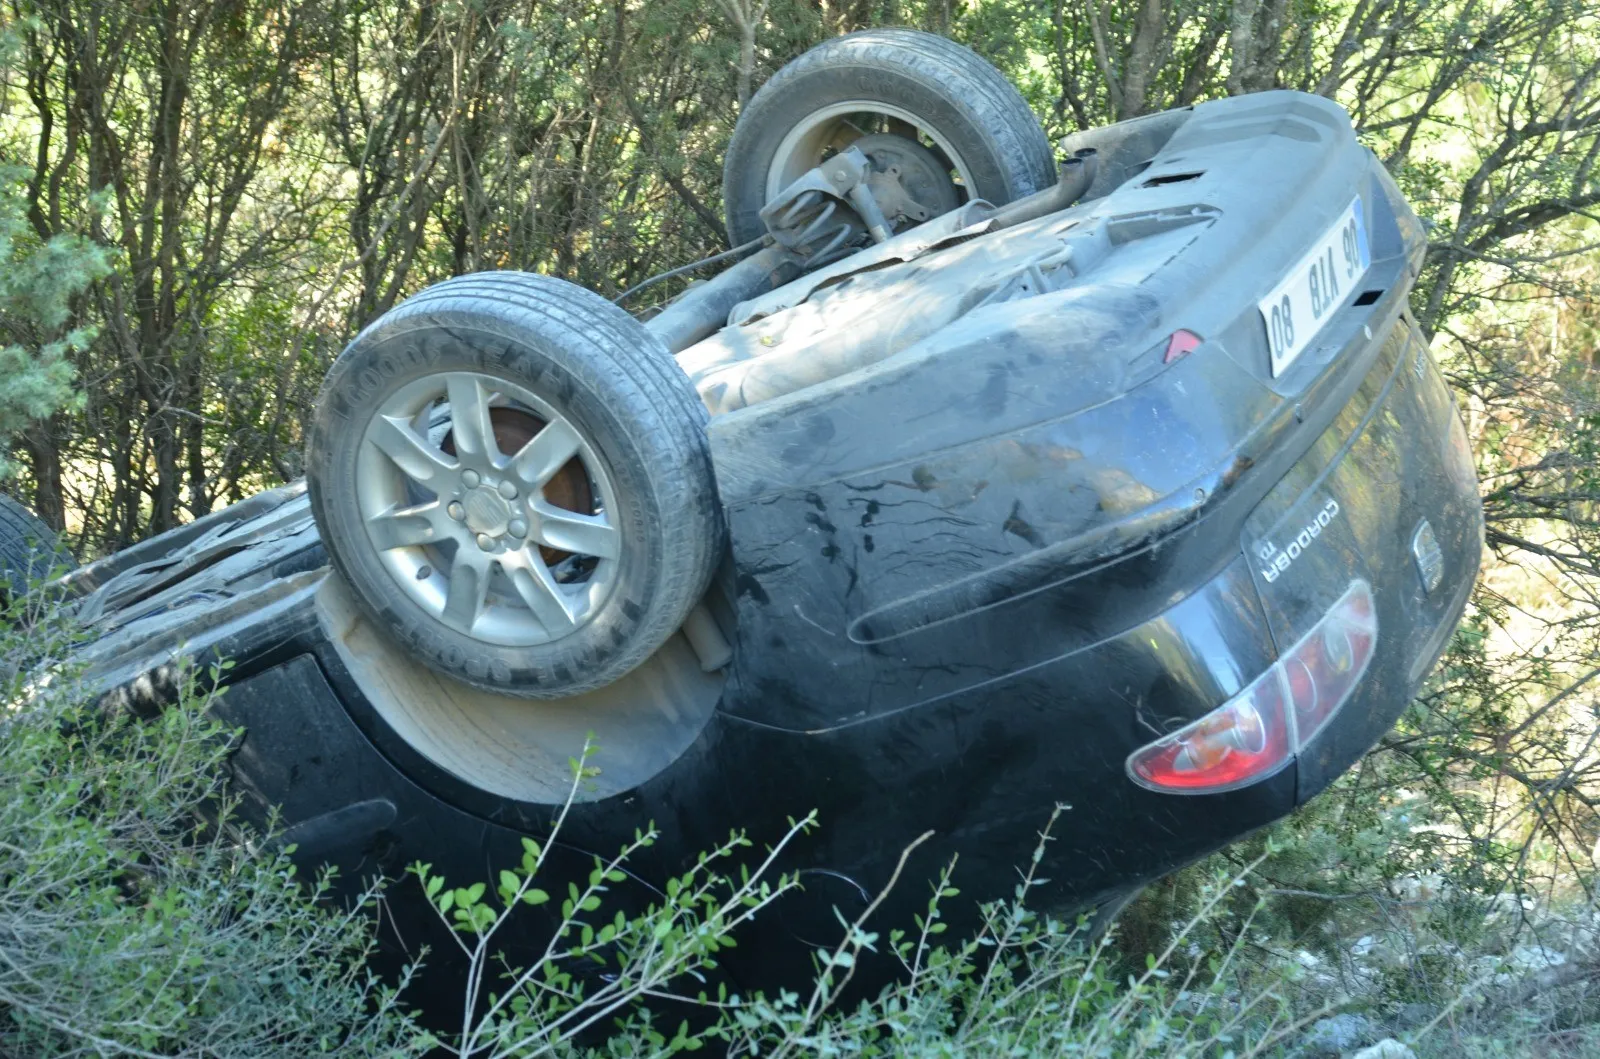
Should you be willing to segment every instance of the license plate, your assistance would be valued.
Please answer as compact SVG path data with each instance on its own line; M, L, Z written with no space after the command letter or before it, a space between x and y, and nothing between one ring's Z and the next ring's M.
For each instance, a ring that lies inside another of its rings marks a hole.
M1272 375L1281 375L1310 343L1335 311L1344 305L1371 262L1361 200L1358 195L1338 219L1267 297L1258 304L1268 333Z

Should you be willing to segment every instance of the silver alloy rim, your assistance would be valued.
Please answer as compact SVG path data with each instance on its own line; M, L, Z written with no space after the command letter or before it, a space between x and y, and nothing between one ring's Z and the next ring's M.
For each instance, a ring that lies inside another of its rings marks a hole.
M577 428L546 401L523 386L479 372L451 372L429 376L402 387L385 399L365 430L357 461L357 502L370 544L401 591L445 626L482 642L504 646L530 646L557 640L580 629L598 612L615 582L622 549L614 486L603 462ZM594 509L587 513L558 506L545 494L574 459L581 468ZM500 409L544 423L516 452L502 453L493 417ZM546 560L551 551L565 556L553 563Z
M970 169L946 136L929 123L906 110L892 105L864 100L851 100L830 105L808 115L790 131L780 143L767 173L765 201L770 202L785 188L821 162L829 150L840 151L851 142L873 131L889 131L937 148L950 162L955 172L955 181L966 202L975 196ZM850 120L852 116L865 114L890 119L890 127L885 130L864 129Z

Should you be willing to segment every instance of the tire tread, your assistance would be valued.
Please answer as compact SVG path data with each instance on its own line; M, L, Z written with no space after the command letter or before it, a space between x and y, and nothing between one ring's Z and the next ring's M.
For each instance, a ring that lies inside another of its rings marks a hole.
M25 506L7 495L0 494L0 605L26 591L30 580L39 577L64 558L54 531Z

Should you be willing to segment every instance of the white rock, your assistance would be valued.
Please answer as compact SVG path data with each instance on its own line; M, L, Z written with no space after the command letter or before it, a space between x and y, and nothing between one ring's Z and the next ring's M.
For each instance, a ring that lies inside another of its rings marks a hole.
M1468 965L1468 977L1473 980L1487 980L1500 970L1501 958L1493 954L1483 954L1472 959Z
M1325 1055L1342 1053L1359 1045L1364 1040L1370 1040L1375 1034L1375 1027L1371 1020L1360 1014L1342 1013L1321 1019L1312 1024L1300 1041L1300 1054L1313 1055Z
M1488 903L1488 909L1485 915L1485 924L1492 924L1504 919L1518 920L1521 916L1522 906L1519 900L1514 894L1506 893L1501 893L1492 896Z
M1386 1038L1376 1043L1352 1054L1349 1059L1416 1059L1415 1053L1406 1045L1392 1038Z
M1365 956L1371 952L1377 943L1375 937L1368 935L1364 935L1351 945L1350 951L1353 956L1360 957Z
M1513 969L1526 972L1543 970L1563 965L1568 962L1567 956L1562 953L1537 944L1515 946L1508 958L1508 963Z

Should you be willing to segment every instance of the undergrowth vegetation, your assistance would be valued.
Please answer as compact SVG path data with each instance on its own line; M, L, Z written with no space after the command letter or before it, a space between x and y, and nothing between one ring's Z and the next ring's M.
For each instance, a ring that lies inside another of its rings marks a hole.
M1581 985L1600 940L1600 921L1576 894L1533 901L1449 873L1451 860L1425 837L1434 818L1418 798L1383 807L1364 795L1360 775L1286 824L1155 886L1105 935L1030 908L1038 859L1059 820L1042 820L1038 850L1022 851L1011 897L984 905L974 934L951 937L942 913L963 896L948 881L894 877L889 886L928 887L926 910L907 924L878 922L875 901L854 922L840 919L837 944L814 952L816 974L809 988L737 995L718 973L719 957L738 943L740 929L799 883L772 870L783 849L755 850L737 833L667 884L663 899L641 912L620 911L611 894L631 859L659 836L653 825L579 881L545 877L546 844L525 839L522 859L486 879L445 879L423 863L389 884L428 897L471 964L466 992L444 996L431 986L426 952L394 983L366 969L377 935L376 886L354 902L328 900L329 878L301 878L283 847L237 820L224 780L234 733L211 718L217 672L184 674L178 701L152 718L104 711L83 694L68 660L77 634L70 614L33 600L18 601L0 635L5 711L0 720L0 1054L9 1056L664 1055L685 1051L754 1055L1171 1057L1340 1054L1389 1034L1407 1036L1421 1054L1525 1054L1555 1026L1594 1021ZM542 955L509 962L497 941L517 917L550 904L561 914ZM873 952L891 957L899 971L882 992L847 1001L857 968ZM573 797L593 773L586 759L573 762ZM458 1011L460 1030L439 1031L440 1012ZM809 817L791 823L790 838L818 825ZM430 1031L415 1018L419 1004L431 1008Z
M10 1057L85 1056L279 1056L420 1054L422 1043L395 1004L395 986L379 983L365 966L372 942L369 900L338 911L318 905L328 879L301 879L286 854L237 827L223 783L232 734L207 715L210 697L189 673L180 702L149 721L104 716L80 690L63 659L76 634L70 618L46 609L25 627L14 622L25 604L18 602L0 632L0 941L0 1054Z
M1012 899L984 906L980 931L961 940L945 936L940 908L963 897L941 877L917 921L888 929L866 914L841 926L838 945L819 951L811 989L739 996L715 982L718 954L736 944L740 928L798 883L771 871L782 845L747 861L750 845L737 833L667 885L665 899L638 915L613 911L609 891L631 858L657 837L654 827L563 890L543 877L545 846L525 839L523 859L489 880L446 880L420 863L392 886L416 886L429 897L472 963L467 991L453 1000L430 991L426 955L396 983L381 982L365 967L376 938L375 887L354 903L327 901L329 878L301 879L283 848L236 820L224 781L233 733L210 718L216 673L187 673L177 702L151 718L105 712L84 696L66 659L75 634L70 616L48 609L0 629L0 672L6 706L0 726L0 1053L9 1056L203 1056L420 1055L520 1057L548 1054L662 1055L705 1048L744 1055L1262 1055L1302 1024L1281 989L1261 978L1242 991L1233 971L1239 943L1170 969L1212 914L1233 897L1238 881L1224 872L1195 885L1196 915L1130 975L1110 939L1035 913L1026 900L1036 880L1026 858ZM522 911L557 903L561 916L544 955L521 966L505 961L496 937ZM860 959L869 951L891 952L903 971L898 983L859 1005L841 1003ZM423 1001L462 1012L460 1033L428 1032L410 1007ZM574 795L591 770L575 761ZM792 824L790 838L816 825L809 816Z

